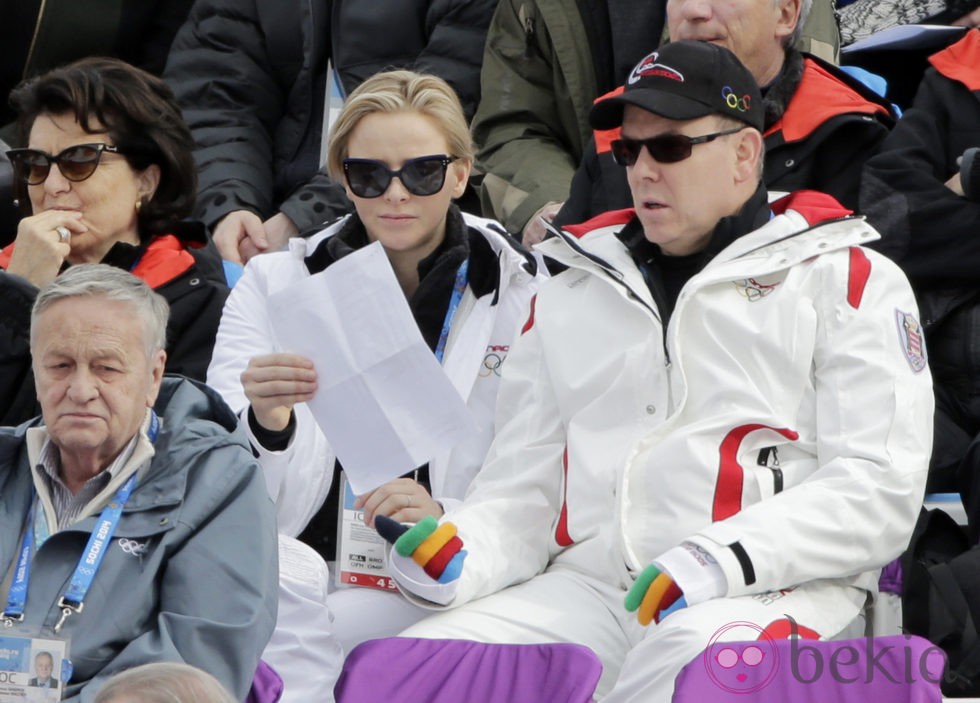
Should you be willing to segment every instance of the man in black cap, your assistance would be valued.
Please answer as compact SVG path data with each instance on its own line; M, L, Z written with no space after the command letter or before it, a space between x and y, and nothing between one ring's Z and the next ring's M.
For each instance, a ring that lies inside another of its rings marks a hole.
M635 206L558 234L538 247L569 268L545 283L504 368L498 403L499 430L485 464L461 507L448 512L439 525L418 523L398 538L391 559L392 574L405 593L446 609L402 635L522 643L561 641L586 644L604 664L598 692L603 701L669 702L680 669L713 642L803 636L829 638L863 630L862 611L882 565L900 553L908 540L921 501L931 438L932 393L914 300L905 277L886 259L859 246L878 233L823 194L802 191L769 206L761 180L763 110L754 78L727 49L700 42L677 42L637 65L621 94L596 104L590 116L595 127L623 126L611 149L626 171Z
M706 41L730 49L744 64L760 86L764 116L765 178L767 189L788 192L806 188L827 193L852 210L857 208L861 169L866 160L876 152L895 120L891 104L836 66L792 48L810 9L812 0L672 0L666 5L670 40ZM555 227L582 222L605 211L625 207L631 201L628 186L608 149L616 134L599 129L594 132L572 181L569 196L554 219Z

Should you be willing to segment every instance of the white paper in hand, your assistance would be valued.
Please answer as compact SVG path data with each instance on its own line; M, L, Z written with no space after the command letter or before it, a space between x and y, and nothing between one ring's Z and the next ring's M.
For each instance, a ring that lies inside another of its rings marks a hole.
M423 340L381 244L375 243L343 258L321 272L269 297L270 317L282 350L303 355L313 360L318 376L318 392L309 404L314 417L344 467L353 491L359 495L410 471L459 442L476 429L468 408Z

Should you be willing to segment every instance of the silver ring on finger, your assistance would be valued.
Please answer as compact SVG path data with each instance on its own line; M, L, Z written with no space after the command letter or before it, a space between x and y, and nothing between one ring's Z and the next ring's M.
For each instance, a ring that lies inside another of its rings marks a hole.
M411 508L413 504L413 497L410 493L408 496L408 500L407 507Z
M60 242L63 243L67 243L70 239L71 233L69 229L63 226L56 226L55 230L59 236Z

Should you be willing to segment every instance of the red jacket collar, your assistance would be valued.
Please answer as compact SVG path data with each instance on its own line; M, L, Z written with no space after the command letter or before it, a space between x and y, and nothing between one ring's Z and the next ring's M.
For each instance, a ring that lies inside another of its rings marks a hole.
M938 72L951 79L960 82L972 91L980 90L980 30L973 29L968 31L960 40L943 50L931 56L928 60Z
M885 106L867 99L810 58L805 58L803 75L800 83L781 118L766 131L767 136L781 129L785 143L798 141L807 137L828 120L838 115L851 113L866 114L890 114Z
M830 220L843 218L854 213L840 204L834 197L821 192L810 190L799 190L777 199L770 204L772 211L778 215L784 214L787 210L793 210L802 215L811 226Z
M186 271L194 265L195 260L176 236L172 235L164 235L158 237L151 242L131 272L155 289L172 280ZM12 244L0 251L0 268L7 270L15 245Z
M571 234L577 238L580 238L591 231L605 227L617 225L625 225L634 217L635 213L634 208L628 208L619 210L609 211L596 216L583 223L564 226L563 230Z

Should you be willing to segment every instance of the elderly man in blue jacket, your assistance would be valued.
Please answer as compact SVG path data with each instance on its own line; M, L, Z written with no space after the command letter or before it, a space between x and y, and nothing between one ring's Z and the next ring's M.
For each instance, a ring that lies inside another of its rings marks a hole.
M70 681L60 666L64 700L90 701L106 677L120 670L152 661L183 661L212 672L240 701L246 696L262 650L273 629L276 612L277 563L275 515L259 470L243 438L234 432L236 419L213 391L185 379L163 378L167 303L133 275L106 265L73 266L41 292L32 311L31 347L42 416L17 427L0 429L0 564L4 564L5 621L19 622L18 635L48 640L69 639Z

